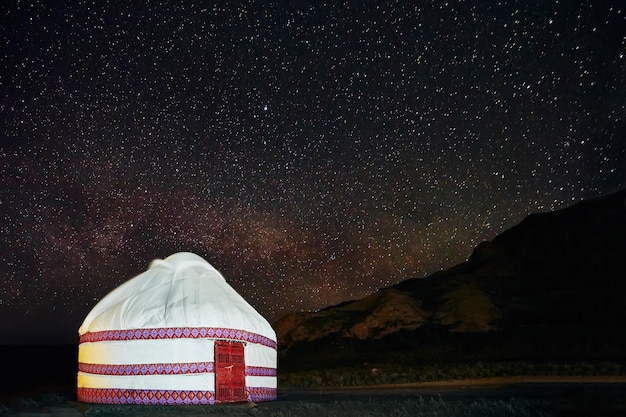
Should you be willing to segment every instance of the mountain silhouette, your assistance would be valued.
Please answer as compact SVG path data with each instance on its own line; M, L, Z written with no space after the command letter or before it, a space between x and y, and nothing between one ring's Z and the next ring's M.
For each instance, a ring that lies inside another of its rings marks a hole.
M413 278L383 289L361 299L348 301L313 312L299 312L288 314L274 323L283 360L287 367L293 366L314 355L323 355L330 361L347 357L345 352L361 351L359 359L380 356L380 351L412 350L416 356L421 352L440 359L448 355L486 359L553 358L599 359L622 357L626 348L625 328L626 324L626 188L615 193L584 201L560 210L529 215L520 223L476 247L467 261L424 278Z

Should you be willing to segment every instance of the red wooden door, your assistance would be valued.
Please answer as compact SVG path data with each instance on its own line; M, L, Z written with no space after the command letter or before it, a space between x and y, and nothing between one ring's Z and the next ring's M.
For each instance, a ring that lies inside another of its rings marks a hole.
M244 348L243 343L223 341L215 341L215 374L216 402L235 402L247 400L245 385L245 375Z

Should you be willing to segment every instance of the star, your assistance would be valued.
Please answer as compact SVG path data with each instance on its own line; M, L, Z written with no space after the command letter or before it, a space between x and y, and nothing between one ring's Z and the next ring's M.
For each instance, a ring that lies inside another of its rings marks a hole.
M227 3L205 7L157 2L140 7L93 2L69 2L48 8L38 2L5 4L1 14L0 182L0 341L73 342L85 314L109 291L146 269L150 262L183 250L196 253L216 267L239 293L271 321L293 310L311 311L359 297L410 278L423 277L464 261L478 244L515 225L531 213L558 209L626 186L623 97L625 58L623 49L626 8L615 2L573 1L535 5L514 1L468 3L457 1L420 3L396 1L365 8L355 3L287 4L271 0L261 9Z

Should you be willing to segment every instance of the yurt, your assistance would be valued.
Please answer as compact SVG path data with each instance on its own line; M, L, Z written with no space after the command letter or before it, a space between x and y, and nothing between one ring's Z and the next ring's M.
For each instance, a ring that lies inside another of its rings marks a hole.
M277 395L277 340L275 332L269 323L229 285L221 274L200 256L187 252L181 252L151 263L149 269L116 288L95 305L86 317L79 330L80 341L78 355L77 398L81 402L115 404L208 404L247 401L257 402L275 400Z

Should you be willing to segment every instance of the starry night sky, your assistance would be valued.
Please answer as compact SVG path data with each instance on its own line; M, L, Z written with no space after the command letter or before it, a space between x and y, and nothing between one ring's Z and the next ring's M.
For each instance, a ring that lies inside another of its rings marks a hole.
M0 343L78 343L77 328L95 303L121 283L144 271L152 260L183 250L197 253L221 271L231 285L262 314L272 321L293 310L316 310L413 277L422 277L464 261L477 244L520 222L527 214L558 209L626 187L626 4L622 1L309 1L177 1L137 2L97 0L54 2L8 0L0 5Z

